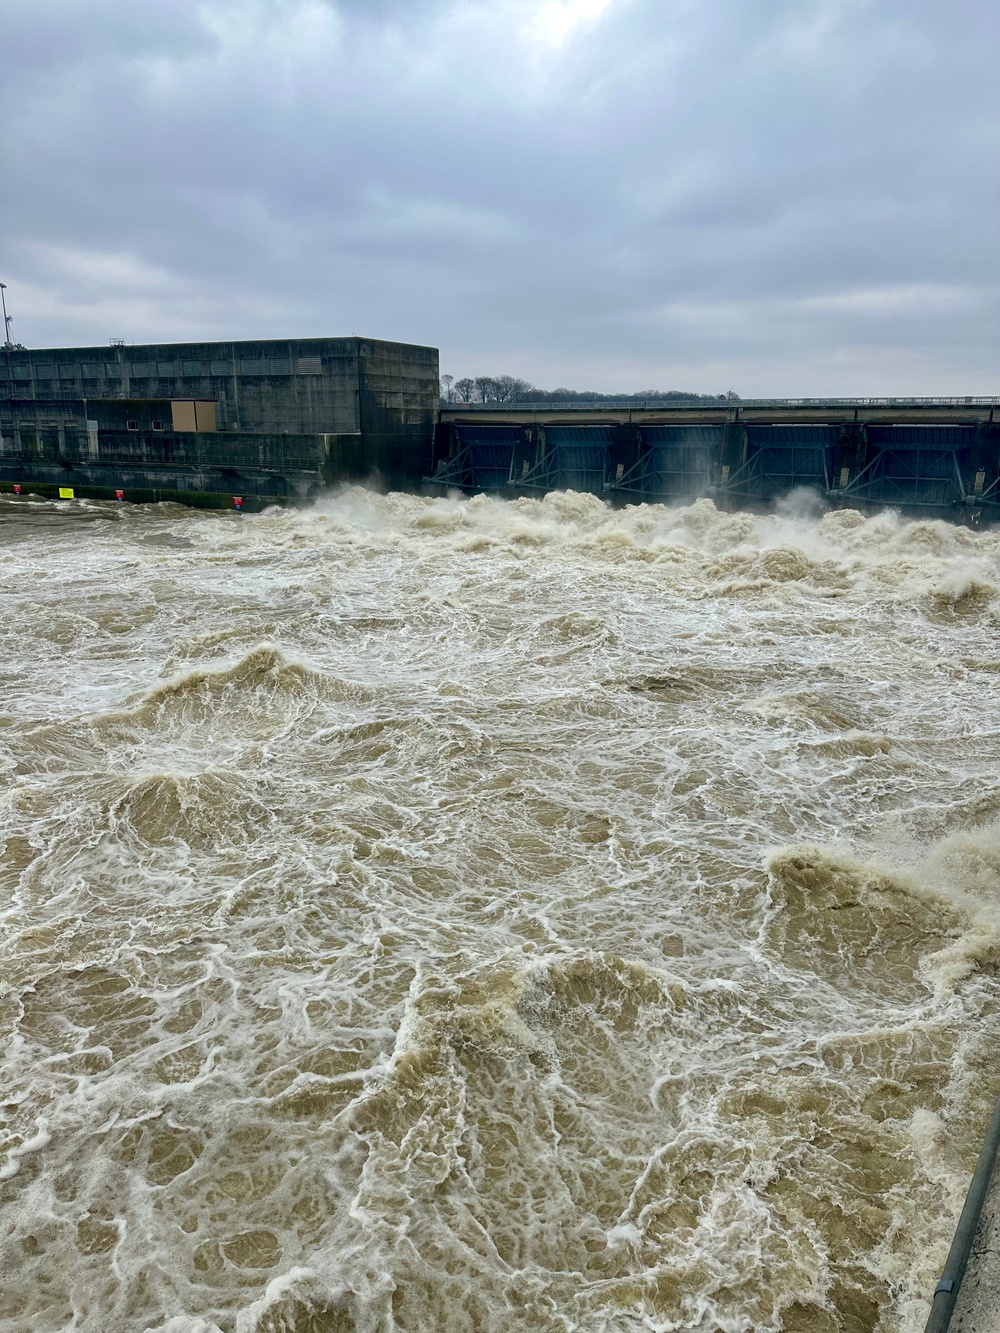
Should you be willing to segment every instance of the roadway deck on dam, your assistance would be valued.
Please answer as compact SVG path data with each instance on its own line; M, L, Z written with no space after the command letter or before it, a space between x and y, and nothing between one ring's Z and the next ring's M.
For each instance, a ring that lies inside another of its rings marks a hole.
M519 422L625 423L631 421L648 423L681 424L688 422L719 424L737 420L761 423L839 423L847 419L876 423L923 424L945 423L968 424L1000 422L1000 396L985 397L923 398L858 398L744 399L708 404L702 401L621 399L597 402L563 401L492 403L443 403L439 414L442 422L474 421L479 424L511 424Z

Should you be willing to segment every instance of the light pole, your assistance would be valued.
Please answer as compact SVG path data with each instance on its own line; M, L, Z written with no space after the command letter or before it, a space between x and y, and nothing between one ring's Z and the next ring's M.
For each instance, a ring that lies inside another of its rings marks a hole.
M10 336L10 327L11 317L7 314L4 294L7 286L4 282L0 282L0 304L2 304L2 308L5 336L4 349L8 351L12 348Z
M9 395L13 399L13 385L10 361L10 352L12 348L12 343L10 337L10 317L6 312L5 296L6 284L0 281L0 304L2 308L4 327L4 343L3 347L5 358Z

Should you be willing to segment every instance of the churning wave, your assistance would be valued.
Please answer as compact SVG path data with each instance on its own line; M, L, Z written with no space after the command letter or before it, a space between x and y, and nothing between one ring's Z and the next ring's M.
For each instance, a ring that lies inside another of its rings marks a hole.
M594 496L558 492L540 500L438 499L347 490L304 511L238 517L165 507L47 507L7 530L1 623L6 705L0 724L3 1117L0 1132L4 1333L422 1333L683 1330L916 1333L922 1325L999 1079L995 1066L1000 935L1000 783L996 776L1000 535L883 514L722 514L711 505L610 509Z

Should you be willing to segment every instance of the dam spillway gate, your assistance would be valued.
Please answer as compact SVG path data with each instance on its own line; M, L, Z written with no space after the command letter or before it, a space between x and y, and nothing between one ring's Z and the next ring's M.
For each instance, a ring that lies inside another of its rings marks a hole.
M1000 419L993 421L1000 399L817 404L745 404L726 412L624 407L618 413L568 407L558 411L466 406L442 410L435 441L436 469L428 481L467 492L532 495L560 488L591 492L614 502L683 504L708 495L724 508L767 507L796 489L809 488L834 507L896 507L914 516L944 517L972 523L1000 521Z

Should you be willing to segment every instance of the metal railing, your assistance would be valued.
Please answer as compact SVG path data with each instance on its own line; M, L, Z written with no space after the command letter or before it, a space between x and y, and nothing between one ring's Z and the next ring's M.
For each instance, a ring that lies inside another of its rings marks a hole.
M935 1290L930 1314L924 1333L946 1333L949 1328L976 1235L983 1206L988 1193L1000 1145L1000 1098L998 1098L947 1258L944 1271Z
M482 412L570 411L687 410L698 408L708 411L751 408L796 407L838 408L843 407L983 407L1000 406L1000 396L970 397L874 397L721 399L717 401L702 399L656 399L522 400L506 402L449 402L441 400L441 411Z

